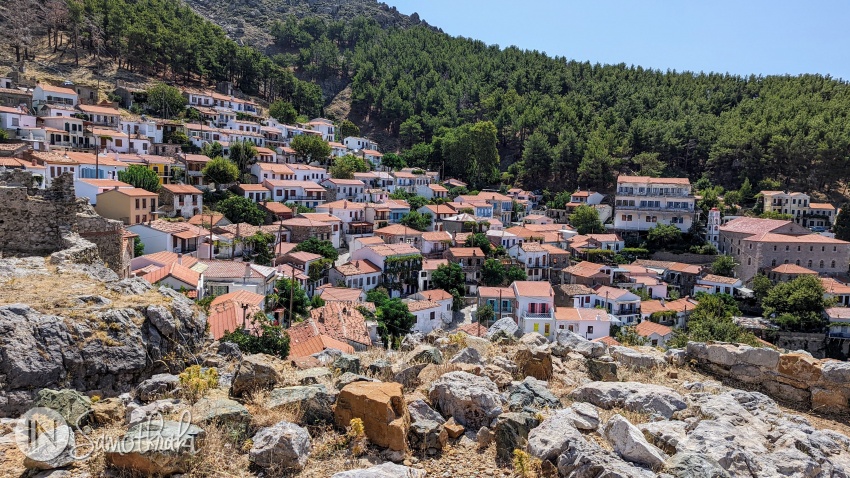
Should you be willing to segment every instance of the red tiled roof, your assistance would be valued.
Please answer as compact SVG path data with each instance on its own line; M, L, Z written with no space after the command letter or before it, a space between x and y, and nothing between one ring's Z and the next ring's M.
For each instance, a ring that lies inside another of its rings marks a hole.
M371 345L371 341L366 324L365 318L357 308L360 304L353 302L334 302L327 302L324 306L310 310L310 318L301 323L295 325L288 329L291 342L302 343L310 338L322 334L327 335L337 340L348 343L353 342L366 346Z
M600 342L605 344L608 346L621 346L622 344L617 341L617 340L610 336L603 336L605 337L600 337L596 339L593 339L592 342Z
M362 289L356 288L338 287L329 286L317 288L317 292L323 300L328 301L358 302L360 299L363 293Z
M644 320L635 327L635 332L639 335L644 337L648 337L653 334L657 334L664 337L673 333L672 329L670 327L659 324L653 322L648 320Z
M227 301L210 308L210 315L207 320L210 332L214 339L219 340L225 333L234 331L242 328L242 310L234 301ZM255 308L250 308L245 311L249 317L260 310ZM246 327L251 331L250 321L246 321ZM257 331L252 331L255 335Z
M238 304L246 304L258 307L262 304L266 297L256 293L244 290L240 290L217 296L211 303L211 307L228 301L232 301Z
M511 286L515 289L517 297L550 297L554 295L554 292L550 283L537 281L515 281Z
M393 224L388 226L374 230L375 235L405 236L422 236L423 232L411 228L400 224Z
M482 286L478 288L478 296L481 297L494 298L498 297L507 298L515 298L515 290L511 287L494 287Z
M688 178L657 178L645 176L630 176L622 175L617 178L617 183L636 183L659 184L676 184L689 185L690 183Z
M488 332L488 328L483 325L479 323L472 323L468 324L464 324L456 328L459 331L461 331L470 335L478 337L484 337Z
M442 289L433 289L431 290L421 291L418 293L428 300L435 301L453 299L452 295L446 291Z
M554 315L556 320L567 321L605 321L610 321L608 314L604 309L588 308L559 307L555 311Z
M179 184L162 184L162 188L175 194L188 194L199 195L203 193L200 190L191 185Z
M441 265L448 265L448 259L423 259L422 264L422 270L435 270Z
M432 309L436 308L438 309L442 307L439 303L429 300L415 300L407 302L408 310L411 312L416 312L424 310Z
M363 274L379 273L383 271L369 260L354 260L341 265L336 266L336 270L341 274L345 276L353 276Z
M294 341L290 335L290 349L288 358L306 357L330 348L339 350L345 353L354 353L355 349L351 345L342 342L324 334L320 334L315 336L311 336L299 342Z
M771 268L771 272L782 274L794 274L817 275L817 272L798 265L789 263L790 264L782 264L772 269Z

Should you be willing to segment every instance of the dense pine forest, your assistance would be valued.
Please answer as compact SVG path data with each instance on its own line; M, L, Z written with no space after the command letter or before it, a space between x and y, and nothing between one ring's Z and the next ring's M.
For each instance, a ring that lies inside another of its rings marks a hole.
M829 192L848 180L850 144L850 98L846 82L817 75L769 77L648 70L638 66L592 64L510 47L504 49L471 39L452 37L427 26L382 27L373 19L361 16L347 21L311 16L287 16L271 21L269 32L275 43L262 51L239 44L177 0L9 0L6 9L37 3L42 20L7 27L7 35L28 29L28 34L14 38L52 37L56 49L56 32L64 34L68 62L80 55L93 55L132 71L158 76L178 84L230 80L245 92L270 101L281 99L291 102L302 115L318 115L333 98L317 85L338 84L350 87L351 112L348 118L378 136L385 151L398 150L408 164L439 168L448 175L473 176L477 185L503 181L553 191L583 187L610 189L618 171L654 175L686 175L695 180L703 177L729 188L737 188L747 177L754 185L763 179L777 179L782 186ZM20 40L10 43L19 55L27 55L26 45Z

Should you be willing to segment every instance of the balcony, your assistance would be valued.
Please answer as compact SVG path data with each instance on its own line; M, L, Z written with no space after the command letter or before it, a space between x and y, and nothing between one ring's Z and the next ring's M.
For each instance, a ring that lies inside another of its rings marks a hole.
M546 319L551 320L554 318L553 311L543 312L531 312L526 311L522 312L522 319L537 319L535 320Z
M678 197L691 198L693 197L690 192L665 192L656 190L646 191L640 192L640 191L625 189L620 189L616 191L616 195L621 196L632 196L655 197Z
M694 207L692 206L679 207L667 206L659 206L633 205L616 205L615 208L619 210L621 209L626 210L654 211L667 212L694 212Z

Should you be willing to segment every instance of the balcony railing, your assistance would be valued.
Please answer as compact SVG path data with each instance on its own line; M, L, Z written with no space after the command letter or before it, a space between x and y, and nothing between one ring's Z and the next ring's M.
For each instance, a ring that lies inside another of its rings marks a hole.
M521 316L525 319L553 319L553 311L545 312L530 312L524 311Z
M672 212L693 212L695 207L689 206L682 207L666 206L662 205L662 206L633 205L616 205L615 208L618 209L634 210L651 211L659 211L663 212L667 211Z
M624 196L645 196L649 197L653 196L664 197L694 197L688 192L673 192L651 191L646 191L642 192L636 191L619 189L616 194Z

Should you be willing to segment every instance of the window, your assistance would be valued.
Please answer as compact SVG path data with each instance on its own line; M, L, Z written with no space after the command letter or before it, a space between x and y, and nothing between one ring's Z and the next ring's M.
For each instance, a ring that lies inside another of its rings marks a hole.
M751 258L748 258L747 263L749 265L751 265Z
M813 261L812 260L808 260L808 267L811 268L813 264Z
M833 270L836 266L836 261L834 260L832 261L831 262L831 268L833 268Z
M588 326L587 332L590 334L592 334L594 331L594 327L592 326Z
M539 325L538 323L534 323L533 327L533 331L535 332L539 332Z
M550 333L550 324L544 324L544 335L549 335Z
M140 200L141 199L137 198L135 200L135 208L138 209L140 208Z
M140 216L138 215L135 216L135 221L136 223L140 223L141 222L140 220Z
M820 259L819 266L821 269L824 268L824 262L825 261L821 260Z
M773 267L777 266L776 265L776 260L774 260L776 259L772 260L771 265Z
M14 127L18 127L19 125L19 118L12 118L11 123L12 126Z
M574 332L574 326L569 324L568 329L570 332Z

